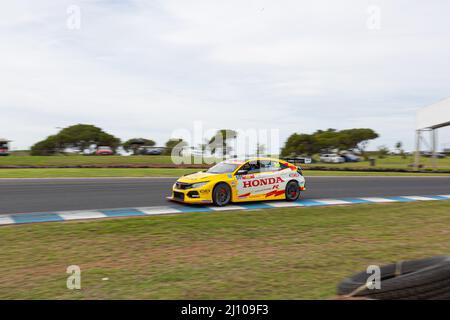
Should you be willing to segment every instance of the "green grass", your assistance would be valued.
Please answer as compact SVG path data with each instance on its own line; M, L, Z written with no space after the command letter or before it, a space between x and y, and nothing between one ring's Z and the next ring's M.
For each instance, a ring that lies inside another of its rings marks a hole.
M200 169L163 168L56 168L46 169L37 168L33 169L0 169L0 178L68 178L83 177L87 178L102 177L178 177L182 175L200 171ZM445 175L450 176L449 174L417 173L373 172L331 171L304 170L305 176L441 176Z
M161 164L172 164L171 157L169 156L93 156L71 155L63 156L65 155L53 156L16 156L12 155L7 157L0 157L0 166L10 165L25 166L65 166L88 165L121 165L125 164L136 165Z
M13 165L20 166L65 166L88 165L138 165L161 164L172 164L170 156L82 156L78 155L62 156L18 156L12 155L8 157L0 157L0 166L9 166ZM414 161L413 157L409 156L405 159L399 156L388 156L383 159L376 158L376 164L375 168L404 169L412 169L411 165ZM336 168L358 168L362 169L370 167L368 161L364 161L356 163L330 164L316 163L303 166L309 168L313 168L318 166ZM437 159L438 169L445 170L450 170L450 156L442 159ZM432 168L432 159L421 156L421 162L427 170Z
M130 177L177 176L198 171L200 169L162 168L35 168L31 169L0 169L0 178L42 178L65 177ZM20 156L0 157L0 167L5 166L67 166L90 165L129 165L172 164L169 156L79 156L73 155L71 156ZM391 176L412 175L416 176L425 175L422 173L369 172L322 171L315 170L313 169L319 167L335 168L341 170L346 168L363 170L369 168L368 162L360 162L358 163L330 164L322 164L322 163L303 165L305 169L305 175L310 176L326 175L353 176ZM377 159L377 164L375 168L398 169L412 169L407 165L413 162L412 156L406 159L397 156L390 156L383 159ZM442 159L438 159L438 169L445 170L450 170L450 157ZM429 170L431 163L431 159L422 157L422 161Z
M204 213L92 221L6 226L0 228L0 299L311 299L324 299L333 297L336 286L342 279L357 271L365 270L368 265L390 263L401 260L450 254L450 201L393 204L369 204L335 207L275 209L268 210ZM80 266L82 291L73 291L66 289L66 267L74 264Z

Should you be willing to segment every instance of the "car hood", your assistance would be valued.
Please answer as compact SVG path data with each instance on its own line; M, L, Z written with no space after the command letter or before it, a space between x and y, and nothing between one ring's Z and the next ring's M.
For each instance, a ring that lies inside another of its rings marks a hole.
M210 179L212 177L216 178L222 174L216 174L204 172L198 172L196 173L190 174L180 177L177 181L185 183L190 183L206 181Z

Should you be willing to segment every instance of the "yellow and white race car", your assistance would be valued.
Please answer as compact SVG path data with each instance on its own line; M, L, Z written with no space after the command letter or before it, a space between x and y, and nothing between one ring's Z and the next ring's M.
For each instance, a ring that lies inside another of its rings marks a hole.
M236 159L228 160L219 163L205 171L183 176L177 180L172 189L172 194L168 199L174 201L192 204L197 204L212 203L217 206L224 206L231 202L261 201L270 200L280 200L285 199L289 201L294 201L298 199L301 191L305 190L305 180L300 167L279 159L265 158L256 158L254 159L240 160Z

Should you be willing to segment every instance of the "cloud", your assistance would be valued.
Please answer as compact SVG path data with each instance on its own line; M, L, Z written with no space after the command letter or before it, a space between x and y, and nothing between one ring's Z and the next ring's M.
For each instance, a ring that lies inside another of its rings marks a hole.
M448 88L450 73L450 23L446 17L450 4L443 1L416 2L406 1L373 1L381 10L380 30L368 30L367 25L367 4L360 1L335 2L331 1L176 1L42 1L15 1L4 4L0 13L0 84L0 108L7 121L1 126L0 135L12 139L16 148L26 148L61 127L76 123L93 123L124 139L136 136L152 138L162 145L176 128L191 129L194 121L200 120L212 128L279 128L283 140L292 132L310 132L320 128L334 127L338 129L363 126L373 128L382 135L371 147L383 144L393 145L397 140L403 140L407 148L412 148L415 110L450 95ZM74 4L81 8L81 30L67 29L67 7ZM441 143L450 142L442 135Z

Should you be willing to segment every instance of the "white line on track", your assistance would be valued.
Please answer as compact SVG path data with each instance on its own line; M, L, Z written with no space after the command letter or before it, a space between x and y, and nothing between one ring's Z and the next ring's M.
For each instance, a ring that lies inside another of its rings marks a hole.
M347 204L351 204L351 202L337 199L318 199L314 201L316 201L329 205L336 205Z
M435 199L427 197L419 196L403 196L403 198L412 199L410 200L425 201L435 201L438 199Z
M65 220L70 220L89 219L104 218L108 216L98 211L66 211L64 212L58 212L57 214L62 218Z
M391 202L398 202L395 200L385 198L375 197L361 197L358 199L360 199L376 203Z
M241 206L235 205L229 205L222 207L208 206L209 209L216 211L220 211L237 210L241 210L246 208Z
M168 207L145 207L143 208L135 208L138 210L148 215L171 214L169 213L180 213L183 211L174 208Z
M279 208L290 207L298 207L305 206L304 204L297 202L275 202L271 203L265 203L268 204L270 206Z
M7 215L3 215L1 216L0 217L0 225L14 224L15 222L14 220Z

